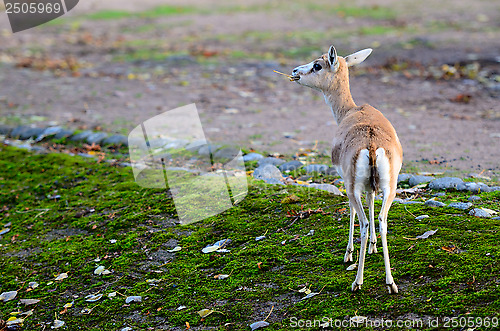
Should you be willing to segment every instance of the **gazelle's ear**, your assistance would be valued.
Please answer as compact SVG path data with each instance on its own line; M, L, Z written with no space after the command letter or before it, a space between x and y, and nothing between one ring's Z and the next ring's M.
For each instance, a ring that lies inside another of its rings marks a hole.
M335 48L332 44L329 49L328 55L328 59L330 66L333 70L336 70L338 66L338 62L336 49Z
M372 50L371 48L366 48L368 49L361 50L345 57L346 62L348 66L352 66L358 64L362 62L371 54Z

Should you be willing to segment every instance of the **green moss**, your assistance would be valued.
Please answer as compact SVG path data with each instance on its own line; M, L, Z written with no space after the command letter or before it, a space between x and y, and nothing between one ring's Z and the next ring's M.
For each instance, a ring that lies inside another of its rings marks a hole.
M0 318L7 319L10 312L18 310L18 299L37 298L41 300L25 323L25 329L36 329L39 324L53 321L55 312L72 329L101 330L131 326L135 329L184 328L187 321L192 327L222 329L229 322L235 330L248 330L248 324L265 318L274 305L268 330L289 330L292 316L301 319L320 319L326 316L339 320L356 314L373 318L397 319L414 313L416 317L498 316L499 274L497 234L500 221L471 217L466 212L449 208L432 208L421 205L394 204L389 213L389 246L394 277L400 288L400 294L391 296L386 293L383 257L379 254L367 256L364 288L358 293L351 293L349 287L356 273L344 270L343 256L347 242L349 212L346 198L303 187L270 186L249 178L250 185L247 198L236 206L221 214L191 225L177 225L175 207L167 189L143 189L135 184L130 169L98 163L94 160L58 154L33 154L8 147L1 147L0 219L11 224L11 231L0 239L0 291L19 290L18 298L0 305ZM230 252L203 254L201 248L225 238L231 239ZM500 193L484 193L478 206L500 210ZM467 201L468 194L449 191L440 202ZM429 230L438 228L437 233L425 240L409 240ZM303 218L293 218L299 212L321 208L325 213L315 213ZM124 296L141 295L143 302L125 305ZM321 294L301 301L305 295L297 291L304 287ZM102 300L92 303L85 302L85 295L103 293ZM203 319L195 312L203 308L219 311ZM98 277L93 272L100 264L113 273ZM73 300L75 305L64 314L59 314L63 305ZM69 278L54 282L55 275L67 271ZM299 201L285 204L280 201L293 194ZM41 285L26 293L27 284L33 280ZM430 218L418 222L413 216L428 214ZM83 308L93 309L90 315L80 314ZM172 253L167 251L178 245L182 251ZM114 299L106 297L111 292L119 293ZM219 274L230 275L225 279L216 279ZM317 179L334 180L317 174ZM260 241L254 239L265 234L266 238ZM176 310L181 305L188 308Z

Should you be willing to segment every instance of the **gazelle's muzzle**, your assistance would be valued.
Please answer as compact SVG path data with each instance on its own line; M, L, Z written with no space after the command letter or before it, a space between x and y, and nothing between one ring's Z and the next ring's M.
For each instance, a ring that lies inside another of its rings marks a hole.
M297 67L293 69L292 74L290 77L291 82L292 81L296 81L300 80L301 76L300 78L300 73L299 71L300 67Z
M312 64L310 63L308 64L299 66L293 69L291 77L292 80L296 81L300 80L302 75L305 75L311 72Z

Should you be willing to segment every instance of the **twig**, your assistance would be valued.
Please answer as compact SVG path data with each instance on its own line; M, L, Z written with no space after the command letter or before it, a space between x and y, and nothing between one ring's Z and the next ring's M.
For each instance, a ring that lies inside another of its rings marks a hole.
M415 218L417 217L409 211L408 211L406 206L404 206L405 210L412 216Z
M278 74L283 75L289 78L290 79L292 79L292 76L289 75L275 70L272 71Z
M157 267L158 268L159 268L163 267L172 262L172 260L169 260L169 261Z
M262 321L266 321L270 316L274 308L274 304L271 308L271 309L269 313L265 319Z
M317 293L320 294L321 294L323 290L326 286L328 284L325 284L320 291L320 292Z

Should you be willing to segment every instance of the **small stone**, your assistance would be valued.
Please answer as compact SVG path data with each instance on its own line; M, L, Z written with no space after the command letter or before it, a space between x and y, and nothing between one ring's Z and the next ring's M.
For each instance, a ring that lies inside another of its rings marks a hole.
M430 182L435 178L431 176L412 175L409 179L409 184L411 187L426 183Z
M478 193L485 192L490 192L491 190L491 188L487 185L483 183L466 182L459 186L460 191L461 190L466 190L476 194Z
M333 185L329 184L321 184L314 183L309 185L309 187L312 187L318 189L327 191L336 195L343 196L343 195L337 187Z
M421 220L431 217L428 215L421 215L415 218L415 219L420 221Z
M427 200L425 203L426 206L435 207L442 207L446 206L446 204L442 202L434 200Z
M473 205L473 204L469 202L467 203L459 202L455 202L450 204L449 203L448 207L457 209L466 210L472 207Z
M230 147L226 147L224 148L218 149L213 155L214 162L218 162L223 163L230 161L236 158L240 152L240 148Z
M53 127L49 127L44 130L37 138L35 141L37 142L41 141L47 137L53 136L62 131L63 129L63 128L59 126L55 126Z
M303 163L299 161L295 160L293 161L287 162L280 165L279 168L282 172L287 172L296 170L303 166Z
M405 182L409 180L413 175L404 173L403 174L399 174L398 177L398 183L403 182Z
M326 173L327 170L328 172L329 167L328 165L320 164L311 164L306 166L305 165L304 169L306 172L307 173L315 172L322 173Z
M60 139L67 138L73 135L74 132L72 130L68 130L64 129L62 130L56 134L55 134L54 138L56 139Z
M70 138L71 141L83 141L87 139L90 135L94 134L94 132L90 131L84 131L75 135Z
M336 167L329 167L325 172L326 175L337 176L339 175L337 171Z
M265 157L267 158L263 158L258 161L258 167L269 164L271 165L278 166L286 162L284 160L272 157Z
M217 149L221 147L220 145L205 144L205 145L201 147L198 151L198 154L202 156L209 156L209 155L214 153Z
M9 135L13 129L12 127L4 125L0 125L0 135Z
M94 133L90 135L86 138L86 142L89 144L95 144L97 145L101 143L104 139L108 137L109 136L105 133L99 132L98 133Z
M470 196L468 199L468 201L473 202L480 201L481 199L481 197L474 195Z
M151 149L158 149L162 148L169 143L173 141L173 139L169 138L153 137L155 138L150 138L148 142ZM133 145L137 145L137 144L142 142L143 140L141 137L140 140L135 140L138 138L136 137L132 137L132 139Z
M434 180L429 184L429 188L436 190L456 189L459 190L459 185L463 184L463 180L459 178L455 177L442 177L444 178L439 178Z
M40 128L35 128L27 126L18 126L11 131L10 136L13 138L22 140L26 140L30 138L35 137L39 135L43 132L44 129Z
M113 135L104 139L102 142L103 145L114 145L121 146L119 145L128 146L128 139L126 136L122 135Z
M24 136L21 136L21 139L25 139L34 138L41 134L44 130L43 128L31 128L29 131L28 129Z
M434 197L441 197L446 196L446 193L444 192L439 192L432 195Z
M477 184L480 188L480 192L491 192L491 188L487 185L481 182L478 182Z
M243 158L244 162L255 161L257 161L265 157L262 155L258 153L252 153L254 152L244 155Z
M480 208L473 208L469 213L469 215L477 217L486 218L491 218L492 216L491 214Z
M263 179L261 180L270 179L282 180L282 175L280 171L275 165L270 164L266 164L263 166L261 166L255 169L253 173L253 177L256 179Z
M10 133L10 137L16 139L20 138L20 135L25 131L29 129L31 127L25 126L18 126L14 128L13 128Z
M306 182L312 178L312 176L310 175L305 175L298 177L297 180L301 181Z
M410 204L408 205L415 204L422 204L424 203L420 201L408 200L402 200L401 203L404 204Z

